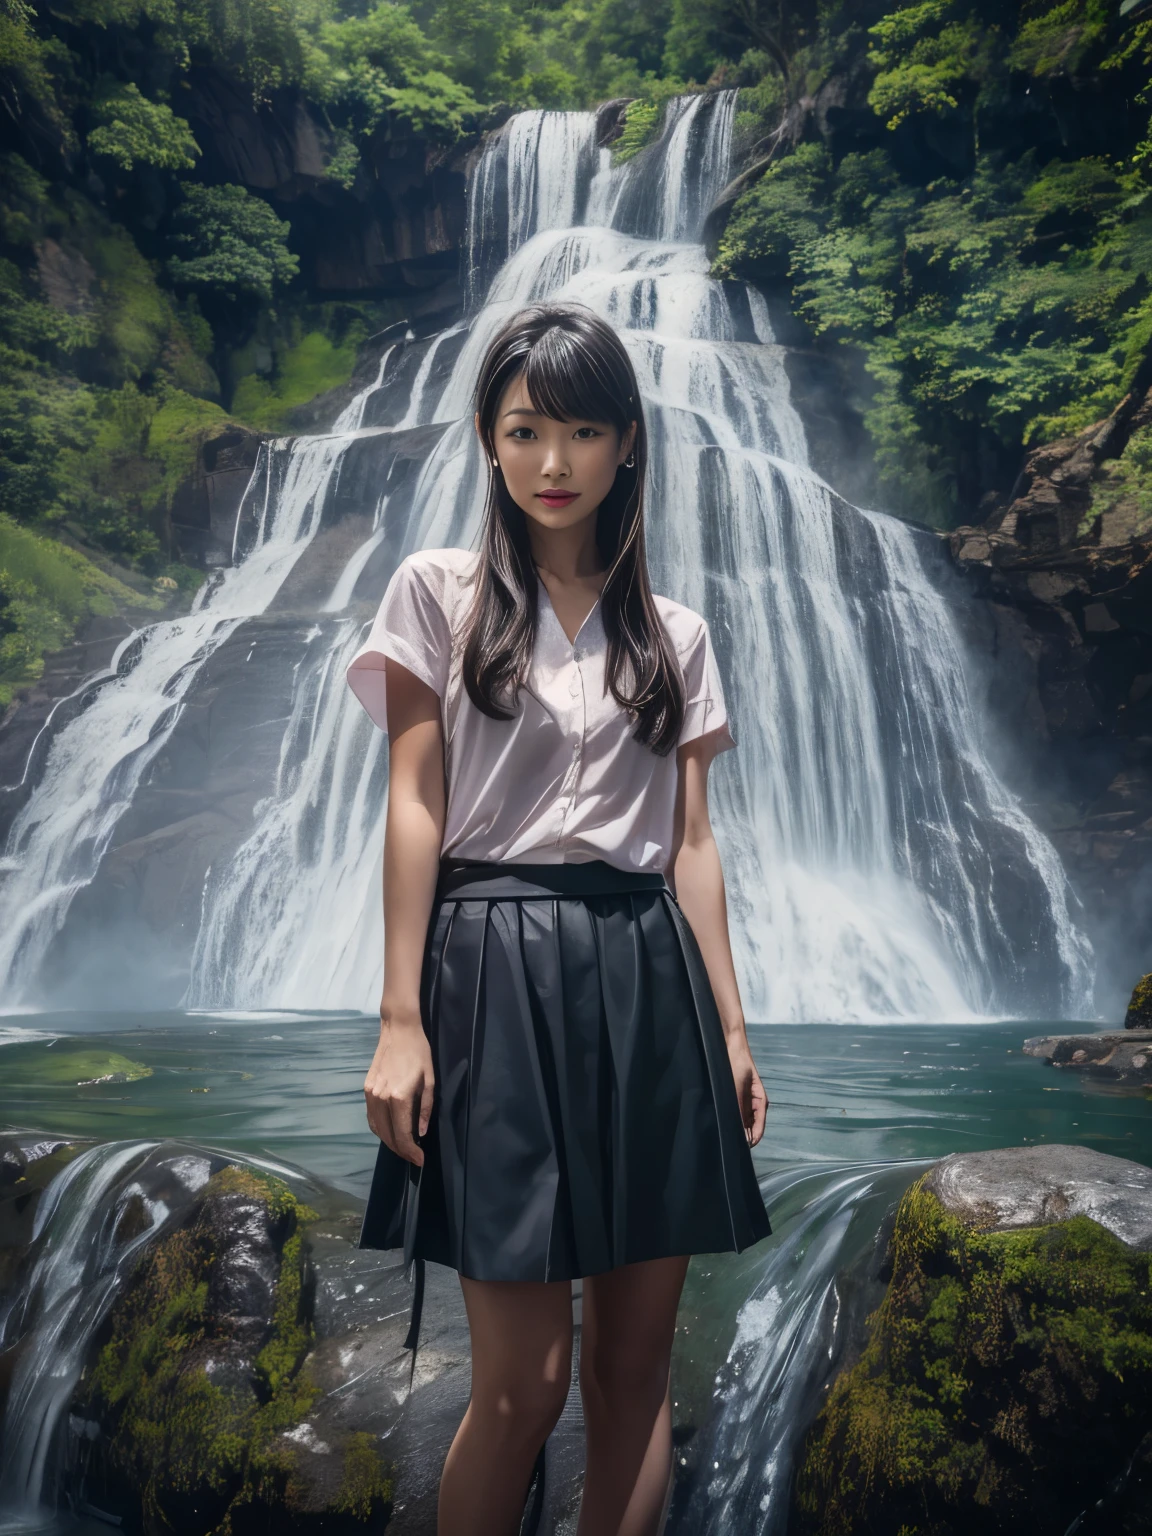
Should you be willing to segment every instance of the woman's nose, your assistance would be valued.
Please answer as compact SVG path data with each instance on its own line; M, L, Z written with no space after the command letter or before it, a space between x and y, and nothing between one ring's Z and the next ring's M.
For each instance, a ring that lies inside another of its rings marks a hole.
M551 445L546 448L545 458L542 471L545 475L558 476L570 474L570 466L565 451L559 445Z

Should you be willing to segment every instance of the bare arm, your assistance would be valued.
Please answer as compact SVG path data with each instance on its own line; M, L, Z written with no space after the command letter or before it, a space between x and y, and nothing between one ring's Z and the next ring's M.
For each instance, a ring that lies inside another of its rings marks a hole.
M412 1133L425 1135L433 1103L434 1078L430 1047L420 1019L420 986L423 955L437 879L445 815L445 787L440 702L434 690L390 658L385 664L390 766L384 857L385 964L380 1037L364 1085L369 1127L392 1149L419 1167L425 1158Z
M708 812L707 777L716 744L705 735L677 749L678 779L673 846L667 874L680 907L697 940L720 1015L749 1144L754 1147L763 1135L767 1098L750 1053L730 945L723 871Z

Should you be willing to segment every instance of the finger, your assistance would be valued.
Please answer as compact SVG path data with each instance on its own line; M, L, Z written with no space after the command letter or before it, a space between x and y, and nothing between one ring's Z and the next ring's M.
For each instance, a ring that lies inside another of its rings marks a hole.
M420 1101L418 1134L422 1138L427 1132L434 1100L434 1081L429 1074L425 1081Z
M757 1145L764 1133L768 1100L762 1082L757 1075L754 1092L754 1114L753 1137L752 1145Z
M758 1101L755 1107L755 1114L752 1132L752 1139L751 1144L754 1146L758 1144L764 1134L767 1102L765 1098Z
M368 1100L368 1116L370 1127L382 1142L394 1150L391 1123L387 1101L369 1095Z
M399 1155L417 1166L422 1166L424 1158L423 1152L416 1143L413 1132L416 1105L413 1099L406 1100L395 1098L390 1101L389 1110L394 1139L394 1149Z

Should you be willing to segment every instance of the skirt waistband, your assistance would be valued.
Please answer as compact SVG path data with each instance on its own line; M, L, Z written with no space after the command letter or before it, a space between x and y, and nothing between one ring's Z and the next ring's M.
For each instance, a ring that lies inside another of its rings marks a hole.
M441 859L436 899L491 899L508 900L565 897L579 898L642 891L660 891L668 889L663 873L619 869L601 860L555 864L508 863Z

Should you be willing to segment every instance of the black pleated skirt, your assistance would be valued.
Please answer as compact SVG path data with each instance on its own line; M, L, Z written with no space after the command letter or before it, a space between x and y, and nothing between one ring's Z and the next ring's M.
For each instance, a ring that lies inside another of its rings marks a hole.
M684 1254L741 1251L772 1231L748 1147L718 1011L695 939L662 876L620 870L602 862L549 865L443 862L424 957L421 1006L437 1079L421 1169L380 1144L359 1247L403 1250L406 1262L430 1260L482 1281L561 1281L592 1275L632 1262Z

